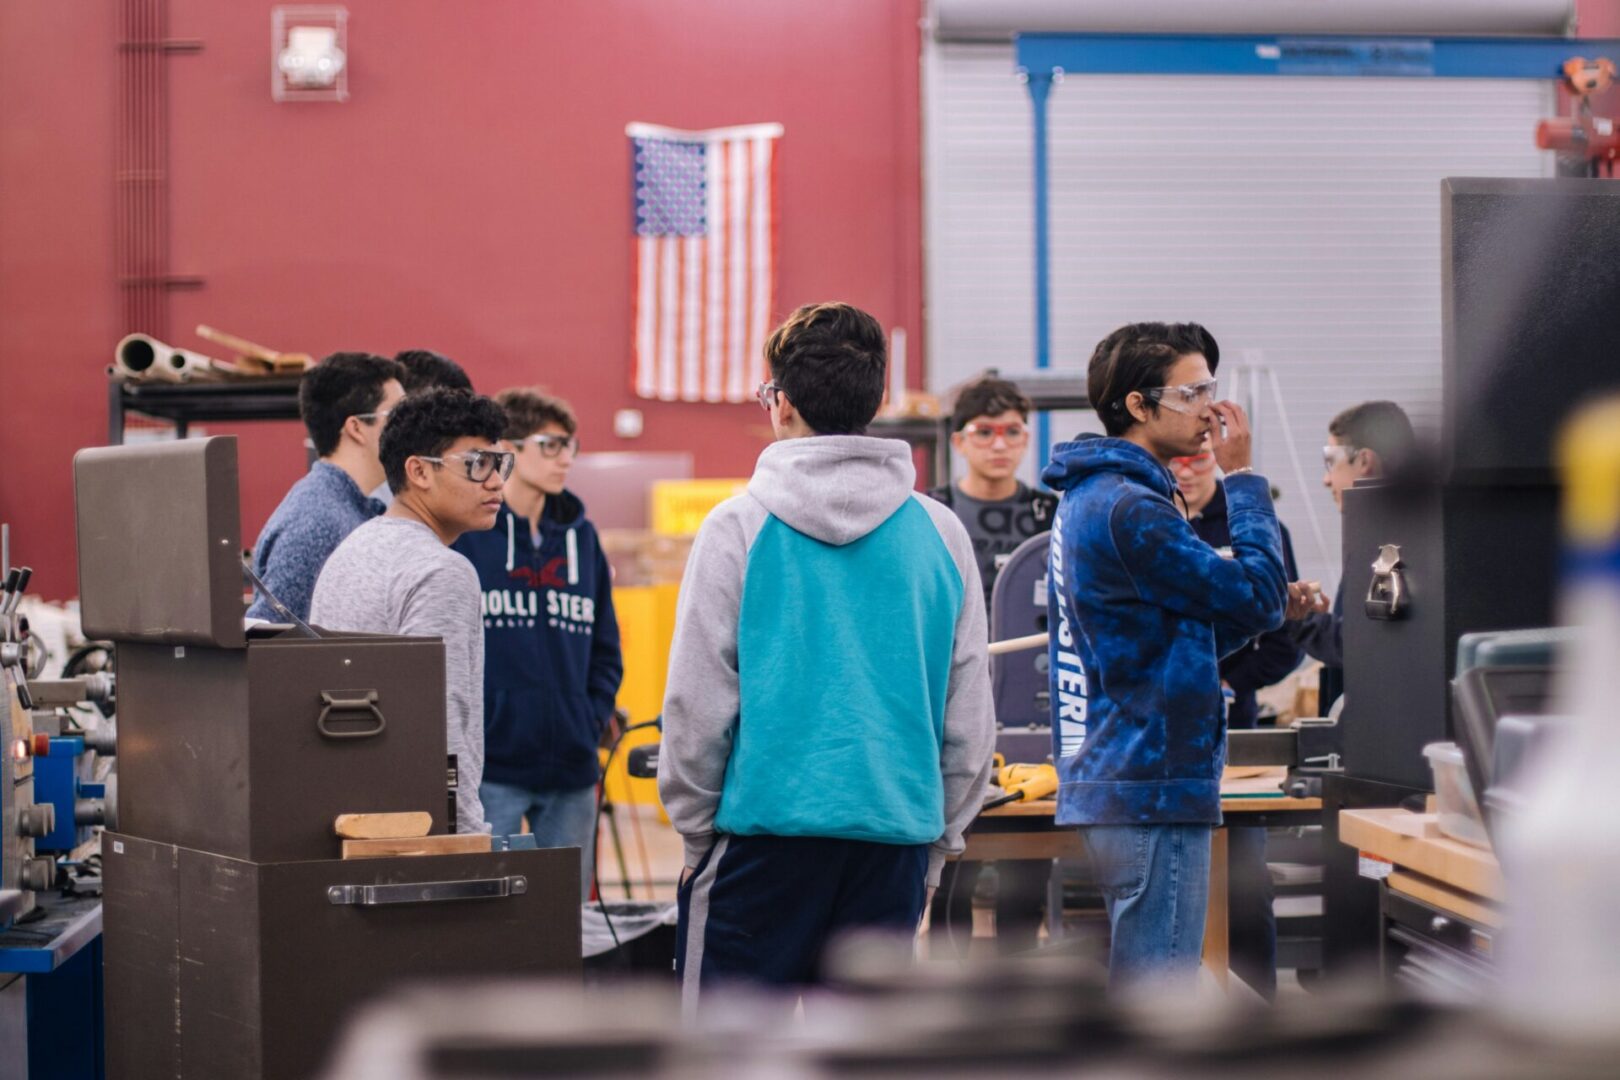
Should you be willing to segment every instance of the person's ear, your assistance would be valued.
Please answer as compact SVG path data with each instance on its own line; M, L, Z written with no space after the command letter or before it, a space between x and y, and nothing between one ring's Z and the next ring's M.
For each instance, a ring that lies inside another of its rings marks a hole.
M1140 423L1147 423L1151 418L1151 414L1147 407L1145 395L1138 391L1132 391L1125 399L1126 409L1133 419Z
M1376 451L1366 448L1362 448L1357 452L1359 457L1358 463L1359 467L1358 476L1377 476L1382 475L1382 461Z
M959 429L951 434L950 439L952 447L956 452L961 453L965 452L966 444L965 436L963 431Z
M413 456L408 458L405 463L405 470L408 487L420 490L426 490L430 485L430 472L432 465L418 457Z
M778 422L780 426L785 427L791 426L797 413L786 393L778 389L776 399L776 405Z

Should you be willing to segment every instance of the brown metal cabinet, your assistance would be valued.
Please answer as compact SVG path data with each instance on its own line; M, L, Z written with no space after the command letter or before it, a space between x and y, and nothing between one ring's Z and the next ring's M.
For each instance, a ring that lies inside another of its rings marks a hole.
M576 974L581 970L578 851L567 849L342 860L333 820L344 812L428 811L441 834L448 824L444 651L438 639L243 629L235 439L223 437L154 446L90 448L75 457L83 622L87 634L116 641L118 663L118 831L104 834L104 986L109 1076L114 1080L287 1078L313 1075L352 1009L402 980Z
M350 1012L368 999L408 979L577 975L581 971L578 857L573 848L376 859L254 863L108 832L104 845L108 1077L118 1080L141 1078L305 1077L319 1069Z
M437 640L347 635L312 639L285 635L249 641L244 649L119 643L119 829L132 835L262 863L335 857L340 851L332 826L338 813L429 810L435 833L445 833L448 814L443 644Z

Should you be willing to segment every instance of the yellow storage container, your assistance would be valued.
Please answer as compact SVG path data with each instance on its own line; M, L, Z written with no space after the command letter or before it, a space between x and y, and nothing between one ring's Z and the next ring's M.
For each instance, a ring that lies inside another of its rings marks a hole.
M681 537L694 535L710 511L721 502L743 491L747 483L747 479L701 479L697 480L665 480L652 482L650 496L650 517L653 533L665 536Z
M613 589L613 596L620 633L625 673L617 701L629 714L631 725L658 717L662 707L679 587L675 583ZM655 780L630 778L626 770L627 755L633 746L659 741L658 729L650 728L632 733L623 740L606 778L606 796L615 802L659 805Z

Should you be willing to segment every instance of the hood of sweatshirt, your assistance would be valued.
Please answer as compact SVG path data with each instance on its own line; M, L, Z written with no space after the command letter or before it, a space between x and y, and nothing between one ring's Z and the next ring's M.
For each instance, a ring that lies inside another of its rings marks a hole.
M1174 480L1168 469L1142 447L1123 439L1091 435L1054 446L1051 460L1042 474L1042 480L1048 487L1061 492L1074 488L1090 476L1102 473L1119 474L1144 485L1169 500L1177 489Z
M568 561L568 580L571 584L579 581L578 525L585 519L583 501L566 489L557 495L547 497L540 519L541 547L547 546L547 538L562 530L566 530L564 539ZM506 571L512 571L516 567L519 557L517 538L519 531L528 534L528 521L517 516L504 501L493 529L504 532L506 540Z
M771 514L796 531L828 544L842 546L866 536L893 515L910 496L916 481L910 446L903 441L850 435L804 437L775 442L761 453L747 490Z

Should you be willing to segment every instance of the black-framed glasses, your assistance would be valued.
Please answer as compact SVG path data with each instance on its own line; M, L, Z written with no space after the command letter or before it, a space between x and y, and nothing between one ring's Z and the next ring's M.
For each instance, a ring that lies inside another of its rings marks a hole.
M781 390L780 386L773 380L768 380L760 384L756 391L756 398L763 409L769 411L776 403L777 397Z
M516 441L520 444L533 444L545 458L556 458L565 450L571 455L577 454L579 447L579 441L576 435L536 434Z
M454 454L447 454L441 457L422 455L413 455L420 459L438 465L445 465L452 460L459 460L463 464L467 480L476 483L483 483L497 472L503 481L510 477L515 463L515 454L503 451L472 450Z

